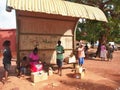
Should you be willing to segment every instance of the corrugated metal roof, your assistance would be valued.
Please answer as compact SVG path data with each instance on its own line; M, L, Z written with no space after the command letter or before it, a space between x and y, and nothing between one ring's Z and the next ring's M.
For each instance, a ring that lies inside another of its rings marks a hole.
M39 12L51 14L56 14L66 16L68 16L82 18L90 19L94 20L103 21L107 22L107 19L105 15L99 8L86 5L74 3L66 1L60 0L8 0L7 5L7 7L10 7L16 10L20 10L34 12Z

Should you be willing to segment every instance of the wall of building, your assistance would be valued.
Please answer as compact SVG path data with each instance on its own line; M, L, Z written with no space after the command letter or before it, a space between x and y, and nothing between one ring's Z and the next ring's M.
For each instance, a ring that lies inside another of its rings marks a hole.
M73 49L73 40L74 36L73 34L76 23L77 20L73 18L67 18L60 16L60 18L56 16L52 15L44 15L37 13L33 13L27 12L29 13L24 12L21 12L17 13L18 17L17 15L18 35L18 54L18 60L19 60L24 56L28 56L29 54L34 48L37 44L37 46L39 50L39 55L41 60L47 63L55 64L56 62L56 53L55 48L57 44L57 41L60 40L62 41L62 44L65 50L64 57L66 57L72 53Z
M0 29L0 56L2 56L3 45L2 47L2 45L5 40L10 40L11 42L11 50L14 58L15 56L16 58L16 29Z

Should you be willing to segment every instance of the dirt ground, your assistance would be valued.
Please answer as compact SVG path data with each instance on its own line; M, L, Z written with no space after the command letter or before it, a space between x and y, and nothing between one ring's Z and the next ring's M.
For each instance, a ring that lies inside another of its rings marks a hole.
M73 77L74 73L73 71L72 73L72 66L71 64L67 64L63 65L63 75L61 76L57 75L59 74L54 74L50 76L49 76L47 80L36 83L32 83L30 79L30 76L25 76L25 78L20 78L16 77L15 70L15 61L12 61L12 66L8 82L4 84L2 83L3 69L4 71L2 64L2 60L0 60L0 90L120 90L120 51L115 51L114 54L114 59L111 61L101 61L100 58L90 58L85 60L84 68L86 69L85 75L83 79L78 79ZM93 52L95 51L90 50Z

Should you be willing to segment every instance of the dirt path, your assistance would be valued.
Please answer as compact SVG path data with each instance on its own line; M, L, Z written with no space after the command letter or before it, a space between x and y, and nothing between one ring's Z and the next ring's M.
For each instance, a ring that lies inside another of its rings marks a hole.
M0 83L0 90L120 90L120 51L115 51L114 53L114 57L113 61L110 62L106 61L100 61L100 59L99 58L91 59L86 59L85 62L84 66L86 69L85 77L82 79L77 79L73 77L73 73L71 67L72 69L72 65L64 65L63 70L63 74L64 75L60 76L56 74L53 75L48 77L48 80L43 81L35 84L30 81L30 77L28 76L25 77L25 79L21 79L16 77L15 74L14 70L15 66L15 62L12 62L12 71L9 78L9 82L3 85L3 84L1 81ZM3 74L3 68L1 60L0 62L0 82Z

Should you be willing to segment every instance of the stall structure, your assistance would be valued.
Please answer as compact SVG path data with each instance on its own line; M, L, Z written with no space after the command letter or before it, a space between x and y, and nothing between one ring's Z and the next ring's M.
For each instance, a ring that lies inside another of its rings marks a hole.
M18 63L23 56L28 56L29 54L33 49L33 48L37 46L39 50L39 54L41 61L51 64L56 64L56 55L55 48L57 44L57 41L60 40L62 41L62 44L65 50L64 57L66 57L71 54L74 50L75 46L75 32L77 24L79 19L82 18L107 22L106 16L104 14L99 8L81 4L74 3L66 1L60 0L8 0L7 2L7 6L6 10L10 12L13 8L16 12L16 16L17 30L17 57Z

